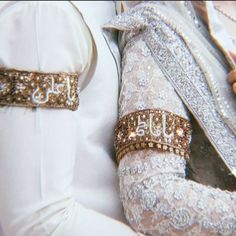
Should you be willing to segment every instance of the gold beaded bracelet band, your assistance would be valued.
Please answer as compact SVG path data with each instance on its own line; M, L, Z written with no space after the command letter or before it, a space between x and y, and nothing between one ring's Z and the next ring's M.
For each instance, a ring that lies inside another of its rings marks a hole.
M48 73L36 72L22 71L11 69L0 68L0 105L14 106L35 107L60 108L64 108L72 110L76 110L79 104L78 91L78 81L79 73Z
M155 149L159 151L166 152L172 152L181 156L187 159L189 158L189 146L191 138L191 126L189 121L179 116L167 111L155 109L148 109L131 113L121 118L118 123L115 130L115 146L117 157L118 164L125 154L132 151L148 149Z

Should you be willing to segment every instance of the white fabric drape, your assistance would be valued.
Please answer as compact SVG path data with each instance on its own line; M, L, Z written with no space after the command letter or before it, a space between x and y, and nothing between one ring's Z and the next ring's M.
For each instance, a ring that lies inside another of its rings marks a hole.
M115 14L114 5L110 2L81 2L81 11L94 37L96 43L98 58L96 70L90 82L80 95L80 106L77 112L73 112L68 110L19 108L15 107L0 107L0 220L3 230L4 236L61 235L71 236L78 235L86 236L105 235L125 235L129 236L136 235L128 226L117 221L123 219L122 210L119 198L116 165L112 158L113 128L117 118L118 74L114 59L102 35L101 25ZM0 4L0 66L10 68L48 72L73 72L85 70L90 61L91 53L91 39L79 12L70 2L22 2L9 2Z

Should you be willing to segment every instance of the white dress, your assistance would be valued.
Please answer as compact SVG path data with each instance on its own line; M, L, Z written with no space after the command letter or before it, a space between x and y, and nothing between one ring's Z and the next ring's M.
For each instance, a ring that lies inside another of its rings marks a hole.
M122 208L119 199L117 169L113 156L113 129L117 119L118 76L116 63L110 50L102 34L101 25L110 19L115 13L114 2L78 2L74 5L69 2L22 2L6 2L0 4L0 66L2 67L33 71L54 72L73 72L85 70L91 55L90 46L82 30L84 26L81 20L81 16L75 5L79 8L94 38L97 49L97 66L94 74L90 82L80 95L80 108L76 111L49 109L40 108L36 109L13 107L0 107L0 222L3 232L0 236L28 236L63 235L68 236L123 235L131 236L136 234L127 226L117 220L123 220Z
M232 192L195 182L186 178L187 163L184 158L174 153L162 152L152 149L136 151L125 154L119 165L119 169L121 196L127 219L134 229L142 232L146 235L156 236L199 235L203 236L216 235L231 236L236 234L236 191ZM148 19L143 18L139 11L145 9L148 13L148 7L151 8L151 1L142 4L132 11L115 18L110 25L126 31L133 29L126 36L126 44L122 42L124 46L122 57L123 72L120 99L120 118L130 113L147 109L156 109L171 112L188 120L194 125L194 119L189 115L189 111L164 73L161 66L155 60L155 51L150 51L150 45L144 40L148 35L140 26L143 22L147 23ZM162 44L162 39L166 43L165 47L160 47L156 50L162 57L164 66L168 63L176 73L176 80L178 74L176 65L171 63L170 56L163 48L176 52L179 65L188 68L191 74L196 63L178 34L166 22L174 20L167 17L157 19L155 31ZM210 153L199 145L198 152L202 158L202 165L209 165L204 159ZM141 119L139 131L143 131L148 125ZM162 11L161 3L155 3L153 7L157 11ZM167 8L171 16L179 13ZM207 176L210 169L202 173ZM193 137L199 130L193 130ZM169 19L163 24L162 19ZM176 4L173 2L168 2L168 4ZM197 78L199 80L200 76L192 76ZM151 19L155 19L154 13ZM167 125L167 129L172 128ZM162 130L158 126L157 130Z

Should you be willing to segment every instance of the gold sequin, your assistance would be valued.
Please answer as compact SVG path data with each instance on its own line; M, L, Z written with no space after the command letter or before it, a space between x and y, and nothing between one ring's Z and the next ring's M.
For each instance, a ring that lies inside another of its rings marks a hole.
M189 145L191 137L191 126L189 121L170 112L162 110L154 109L156 110L148 109L146 110L138 111L127 115L120 119L116 127L115 132L115 146L117 154L117 158L118 162L122 159L125 154L131 151L147 149L148 148L155 149L164 152L172 152L188 159L189 157Z
M64 108L72 110L76 110L79 104L78 91L78 83L79 73L48 73L36 72L22 71L11 69L0 68L0 105L14 106L35 107L60 108Z

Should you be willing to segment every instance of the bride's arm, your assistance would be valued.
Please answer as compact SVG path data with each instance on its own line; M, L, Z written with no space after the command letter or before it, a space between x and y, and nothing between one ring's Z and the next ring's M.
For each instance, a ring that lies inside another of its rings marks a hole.
M186 162L184 158L176 154L163 151L157 151L146 148L146 150L129 152L121 160L119 164L119 169L121 196L126 216L129 222L134 229L150 235L233 235L236 231L236 194L206 186L185 179L185 174ZM130 113L138 110L151 109L156 109L171 112L175 115L183 117L188 123L189 117L182 102L153 59L150 52L142 38L138 38L126 47L123 54L123 63L122 86L120 97L120 118Z

